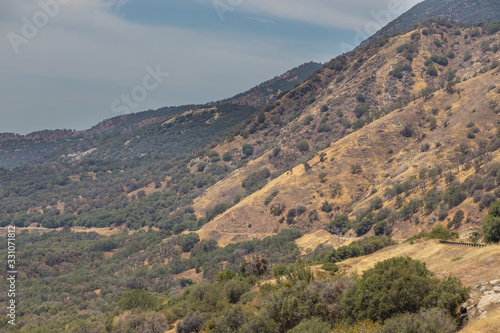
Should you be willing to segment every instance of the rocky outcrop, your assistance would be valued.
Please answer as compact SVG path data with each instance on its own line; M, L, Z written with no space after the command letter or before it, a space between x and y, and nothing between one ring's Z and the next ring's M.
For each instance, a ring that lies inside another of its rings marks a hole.
M466 302L461 305L461 320L466 319L470 320L485 317L490 309L496 306L500 305L500 279L499 279L479 284L474 287L471 292L470 297Z

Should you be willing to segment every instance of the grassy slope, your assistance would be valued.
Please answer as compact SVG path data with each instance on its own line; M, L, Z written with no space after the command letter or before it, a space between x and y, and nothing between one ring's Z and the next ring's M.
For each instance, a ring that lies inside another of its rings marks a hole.
M500 98L496 90L488 90L491 86L499 83L498 69L473 78L473 74L484 66L485 57L479 47L483 40L492 40L487 36L469 43L461 37L456 37L456 45L449 35L449 40L457 54L463 54L467 51L471 52L473 62L462 65L462 60L458 56L446 67L439 67L441 74L455 68L459 77L468 77L469 81L458 84L463 91L460 96L456 94L451 95L442 90L437 91L430 100L419 99L406 107L400 112L394 112L337 141L324 151L329 159L320 165L318 156L308 162L313 168L307 172L299 165L244 200L204 227L205 230L214 229L227 232L254 233L277 232L287 226L278 222L279 217L272 216L263 201L275 188L281 191L274 202L285 202L288 209L304 203L309 211L315 209L319 212L320 221L310 223L305 219L297 224L302 230L311 231L321 229L333 215L320 212L319 208L325 199L331 200L328 195L329 183L339 181L344 187L343 197L334 201L344 211L354 198L358 201L351 217L370 204L369 188L377 188L381 194L390 182L405 180L418 173L419 168L431 166L444 162L452 163L456 147L461 143L477 144L466 138L466 124L473 120L482 131L477 135L477 140L487 139L493 135L496 124L495 106ZM380 53L367 60L357 73L375 71L377 79L375 86L382 89L393 84L387 72L402 58L396 52L397 46L410 41L410 33L393 39ZM328 101L347 94L352 95L362 79L360 74L349 83L338 84L332 83L297 120L297 124L308 115L317 115L319 107ZM425 58L437 52L433 42L436 36L422 36L420 53L413 61L414 82L413 93L417 94L422 88L431 83L423 70ZM228 185L223 182L216 184L206 192L207 197L220 198L217 194L238 189L244 176L254 171L241 168ZM456 209L463 209L473 220L465 229L477 229L484 213L479 211L467 200ZM400 131L406 123L422 124L421 133L426 135L425 140L408 139L401 136ZM429 228L433 225L416 225L400 224L395 226L395 237L405 237ZM440 110L437 116L438 129L432 132L427 129L426 117L434 107ZM360 175L350 175L350 164L360 163L365 171ZM265 166L271 166L268 156L261 156L255 163ZM328 174L327 183L319 183L318 175L325 170ZM420 152L421 143L429 142L432 148L427 152ZM375 97L380 106L389 96L383 93ZM474 170L458 173L458 178L462 180ZM198 212L204 211L199 199L194 205ZM282 142L286 140L287 131L294 123L290 123L284 131ZM394 156L387 153L388 148L393 148ZM435 142L441 142L441 147L435 149ZM450 112L443 111L447 105L451 106ZM447 119L449 124L445 129L443 124ZM499 161L500 156L494 155L494 160ZM492 54L493 59L498 59L498 54ZM415 195L420 198L424 191ZM387 163L392 156L393 162ZM386 207L394 203L387 202ZM253 228L247 228L250 222Z
M458 277L464 285L472 287L482 282L498 279L498 268L500 264L500 245L491 245L484 248L475 248L451 246L439 244L437 240L419 240L412 244L405 243L393 246L383 249L370 255L351 259L338 263L340 271L348 274L355 273L359 274L371 268L378 262L397 256L409 256L425 263L428 269L432 271L436 277L442 278L450 275ZM478 332L487 333L499 332L500 326L500 308L491 308L485 317L471 321L461 332L466 333L474 333Z

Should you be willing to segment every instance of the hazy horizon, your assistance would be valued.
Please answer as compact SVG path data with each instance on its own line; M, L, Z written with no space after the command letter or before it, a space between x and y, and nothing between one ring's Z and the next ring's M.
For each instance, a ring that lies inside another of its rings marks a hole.
M2 101L0 131L22 134L48 129L87 129L101 121L118 115L177 105L202 104L227 98L247 90L292 68L309 61L326 62L349 47L354 47L371 32L415 5L419 0L401 0L378 1L356 0L349 3L320 0L305 2L296 0L267 2L263 0L247 1L214 0L209 2L200 0L172 1L151 0L146 4L137 0L21 0L14 2L0 4L0 31L3 35L0 56L2 72L0 97Z

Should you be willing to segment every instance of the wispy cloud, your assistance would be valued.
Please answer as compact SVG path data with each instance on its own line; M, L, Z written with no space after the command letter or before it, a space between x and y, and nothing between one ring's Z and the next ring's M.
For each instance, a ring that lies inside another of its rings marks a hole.
M290 42L259 36L246 36L244 40L236 33L209 32L165 26L149 26L132 23L117 15L113 7L122 3L116 1L72 0L32 39L26 44L21 45L19 54L14 53L6 35L11 32L21 34L24 16L29 19L40 9L36 0L17 0L9 5L8 18L0 22L0 100L0 132L13 131L22 133L45 128L87 128L105 118L115 116L110 109L111 104L120 94L141 82L146 66L161 65L162 70L171 73L170 77L141 104L141 109L158 108L163 106L205 102L229 97L284 71L310 59L290 52Z
M407 10L422 0L352 0L348 1L338 0L275 0L271 1L267 0L244 0L233 6L227 5L231 9L228 13L235 11L252 14L252 17L257 16L273 17L326 27L349 30L355 27L363 26L367 22L373 19L373 12L390 7L400 7L402 12ZM191 0L200 3L208 4L206 0Z
M251 20L256 21L261 23L272 24L276 24L276 22L272 20L266 19L255 17L247 17L248 20Z

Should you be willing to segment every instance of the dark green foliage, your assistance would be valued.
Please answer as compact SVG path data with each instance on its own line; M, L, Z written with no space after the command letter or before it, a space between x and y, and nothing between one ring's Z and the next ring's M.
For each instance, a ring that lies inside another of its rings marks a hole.
M299 324L289 331L289 333L330 333L331 331L330 325L321 319L322 318L315 317L311 319L306 319L300 322Z
M331 221L327 227L327 231L331 233L332 234L336 234L340 233L344 234L349 230L351 226L351 222L347 214L341 214L335 216L333 221Z
M372 236L359 240L357 240L346 246L342 246L336 249L332 249L325 257L325 262L329 262L334 263L342 261L351 258L358 257L363 255L367 255L375 252L385 247L396 244L393 240L387 237L382 237Z
M207 221L208 222L212 220L219 215L223 213L233 205L229 203L219 203L221 204L217 204L214 208L207 209L206 213L206 217Z
M332 274L333 274L339 270L339 266L334 263L327 262L321 266L322 269L328 271Z
M123 310L127 310L136 308L145 309L152 309L156 307L158 302L155 297L151 295L148 291L141 289L135 289L131 290L126 290L122 297L121 304Z
M332 211L333 209L333 208L332 204L327 201L324 201L321 207L321 209L323 212L327 212L328 213Z
M247 279L240 279L234 278L227 282L224 286L224 292L229 302L230 303L235 304L239 302L242 295L249 291L250 290L250 286L246 280Z
M451 333L455 332L456 326L454 319L442 309L434 308L432 309L426 310L418 314L410 314L408 313L397 316L386 321L383 327L376 332L378 333L392 333L396 332L401 333Z
M242 153L247 156L249 156L253 155L254 151L254 149L253 145L249 144L244 144L242 147Z
M364 104L366 105L356 107L354 111L356 118L360 118L364 116L369 114L369 106L368 104Z
M398 314L408 313L416 313L422 309L437 307L444 310L451 315L455 313L457 306L468 298L468 289L462 286L458 279L449 277L442 280L436 279L423 263L410 258L397 257L377 263L374 268L364 272L362 278L356 281L354 285L350 288L342 302L342 313L353 321L361 320L367 318L376 321L383 321Z
M227 152L225 152L222 157L223 161L228 162L230 162L232 160L232 156L231 153Z
M392 229L389 224L385 221L380 221L375 224L374 227L373 226L375 236L379 236L388 235L392 232Z
M404 205L398 213L399 213L399 218L404 221L409 220L413 215L417 213L419 209L423 204L424 203L420 200L416 199L413 199L408 202L408 204Z
M308 116L304 119L303 124L305 126L307 126L311 124L311 122L315 119L311 116Z
M177 324L176 332L179 333L187 333L200 332L203 326L205 321L201 315L197 313L193 313Z
M409 53L413 53L417 51L417 50L416 46L412 44L406 43L407 44L400 45L397 49L397 53L402 53L405 51Z
M484 220L482 225L484 237L484 242L489 243L496 243L500 242L500 200L492 204L489 208L488 214Z
M365 234L369 231L371 230L372 226L376 223L374 219L374 214L370 211L369 211L360 215L356 221L353 224L354 231L356 232L357 236L361 236Z
M243 187L247 190L247 193L252 193L258 190L267 184L267 180L271 175L269 169L265 168L257 172L251 174L243 181L242 186Z
M332 129L331 126L325 123L323 123L319 125L317 129L318 133L331 132Z
M366 122L366 120L364 119L356 119L351 125L353 130L357 130L360 129L365 126Z
M304 152L309 151L309 142L306 140L304 139L297 142L297 148L300 150L298 151Z
M432 64L432 63L436 63L442 66L447 66L448 64L448 60L446 56L441 56L433 54L431 57L427 58L425 65L428 66Z
M207 164L203 162L199 162L197 165L197 168L198 172L203 172L205 169L206 165Z
M259 123L261 124L265 122L266 118L265 114L264 112L260 112L257 117L258 124Z
M438 225L432 229L429 233L421 233L417 235L411 237L406 240L405 242L411 242L415 240L424 238L427 239L434 239L449 240L454 238L458 236L458 234L451 231L450 230L450 229L446 227L441 225Z
M412 137L415 132L415 131L412 125L410 124L406 124L402 130L400 132L403 136L408 138Z
M402 79L403 77L403 73L406 72L410 72L412 69L410 65L406 63L398 63L389 73L389 75L391 75L399 79Z
M273 150L272 155L273 157L277 157L281 151L281 147L275 147Z
M359 92L356 96L356 100L361 103L365 103L366 100L364 95L360 93Z
M457 228L459 227L461 223L465 216L464 212L461 210L459 210L455 212L455 213L452 220L450 221L450 225L448 228L452 227Z
M431 76L437 76L438 74L437 68L433 65L435 64L431 64L427 66L426 70L428 75Z
M443 200L448 204L449 208L452 208L457 206L464 201L467 197L467 195L460 186L454 185L450 185L446 190L443 196Z
M199 243L200 239L198 234L194 233L188 233L190 234L180 235L178 239L179 244L183 252L187 252L191 251L196 244Z
M383 199L377 196L371 200L370 207L371 210L378 210L382 208L383 206Z
M352 164L351 167L351 173L354 174L358 174L362 173L362 168L360 164L358 163L354 164Z
M268 205L279 193L279 190L273 190L273 191L270 195L266 197L264 203L266 204L264 205Z

